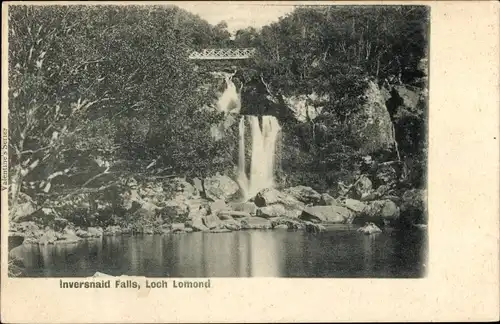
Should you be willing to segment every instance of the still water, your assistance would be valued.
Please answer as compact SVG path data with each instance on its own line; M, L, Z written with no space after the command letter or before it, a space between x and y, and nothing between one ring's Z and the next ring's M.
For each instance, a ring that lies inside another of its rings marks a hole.
M200 233L140 236L128 236L106 237L100 239L85 241L70 245L51 245L47 246L23 245L21 253L25 264L24 277L80 277L91 276L97 271L113 275L124 275L154 277L369 277L377 278L404 277L416 278L424 276L426 259L427 243L426 231L383 233L369 236L353 231L328 231L316 234L299 231L262 231L255 230L226 233Z

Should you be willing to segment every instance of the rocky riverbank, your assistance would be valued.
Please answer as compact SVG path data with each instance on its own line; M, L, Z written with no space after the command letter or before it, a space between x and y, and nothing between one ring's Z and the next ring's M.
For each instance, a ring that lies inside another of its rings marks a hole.
M17 214L18 222L11 222L9 232L11 240L21 241L25 244L67 244L108 235L161 234L181 234L195 232L220 233L243 230L302 230L319 233L331 224L360 225L370 223L370 232L378 232L372 227L399 226L425 224L424 191L413 189L397 195L389 182L381 183L375 188L369 177L363 174L350 186L341 186L341 194L336 198L327 193L320 193L307 186L299 186L282 189L264 189L248 202L238 202L235 198L238 193L238 185L230 178L221 174L205 180L203 184L197 179L190 180L176 179L167 186L161 181L140 183L133 179L127 179L130 189L121 193L117 202L109 203L96 197L80 195L66 201L46 204L39 209L27 197ZM30 211L25 215L19 215L24 211Z

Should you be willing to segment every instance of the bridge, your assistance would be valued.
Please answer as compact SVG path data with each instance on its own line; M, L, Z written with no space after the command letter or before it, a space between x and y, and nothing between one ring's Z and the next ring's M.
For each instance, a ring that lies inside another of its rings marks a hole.
M256 52L256 48L221 48L219 49L204 49L200 51L194 51L189 55L189 59L194 60L244 60L252 58Z

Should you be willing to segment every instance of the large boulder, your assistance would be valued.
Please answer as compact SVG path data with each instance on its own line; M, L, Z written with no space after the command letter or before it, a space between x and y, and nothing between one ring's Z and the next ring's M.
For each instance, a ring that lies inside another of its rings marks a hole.
M241 229L241 222L233 219L225 219L227 220L223 220L222 223L221 222L223 228L233 231L236 231Z
M214 215L218 215L221 211L228 210L229 208L226 204L224 200L220 199L219 199L212 202L210 204L210 213Z
M301 202L292 196L286 193L280 192L278 189L269 188L261 191L257 194L254 200L255 204L259 207L264 207L269 206L275 204L279 204L283 205L286 209L295 209L302 210L306 206Z
M372 81L368 81L366 90L363 96L364 102L359 108L359 110L350 115L349 121L353 137L360 143L362 143L361 150L361 154L369 154L373 152L385 149L391 149L395 142L392 120L386 106L386 101L383 94L377 84Z
M234 211L244 212L248 213L252 215L255 215L257 210L257 206L252 202L231 202L229 203L228 204L229 208Z
M321 193L321 198L319 202L319 204L325 206L332 205L336 205L338 204L336 199L327 193L323 193L322 195Z
M77 242L81 239L76 235L76 233L72 228L68 227L66 227L63 231L63 236L62 238L66 243L70 243Z
M366 203L359 201L360 200L350 199L349 198L345 200L344 205L344 206L348 208L356 213L362 213L367 206Z
M272 228L276 228L283 225L288 229L304 229L305 224L304 222L297 219L286 217L278 217L271 219Z
M326 228L322 225L317 223L309 222L311 221L307 221L303 224L305 225L305 229L307 232L314 233L318 233L326 230Z
M412 189L405 192L402 197L402 202L400 207L402 219L403 222L407 224L427 224L428 220L427 218L426 195L427 194L425 190L417 189Z
M202 181L198 178L194 178L192 181L193 185L200 193L203 192L203 185Z
M88 226L87 231L91 238L92 237L102 237L103 235L103 229L100 227L89 227Z
M242 218L249 217L253 216L253 215L247 212L243 211L228 210L224 210L220 212L219 211L219 216L221 219L226 218Z
M284 216L286 212L286 210L284 206L280 204L275 204L257 209L256 215L259 217L270 218L282 216Z
M311 207L306 207L303 212L300 218L307 221L317 222L332 223L351 223L354 217L354 215L352 211L345 207L339 206L313 206Z
M209 228L205 226L204 222L203 220L204 216L198 215L193 215L193 216L186 224L187 226L191 228L195 231L200 231L204 232L209 231Z
M248 218L244 218L240 219L241 229L272 229L272 224L270 220L264 218L258 217L246 217Z
M208 215L203 218L203 223L208 229L212 229L216 228L221 227L221 221L216 215L210 214L212 215Z
M363 226L358 229L357 231L362 233L366 235L377 234L375 233L380 233L383 231L373 223L369 222L370 223L367 223Z
M285 189L284 192L289 195L293 197L299 201L304 203L307 204L313 204L315 205L319 203L321 199L321 195L313 189L310 187L304 186L300 185L302 186L297 186Z
M390 222L398 219L400 215L400 211L397 205L392 201L387 199L385 200L377 200L369 202L363 212L363 215L373 222L380 223L380 221L386 222Z
M235 196L238 191L239 191L239 187L237 183L229 177L225 175L218 174L214 176L205 179L204 184L206 197L214 201L221 199L227 201L231 197Z
M30 220L30 216L36 211L36 206L35 202L31 198L31 197L26 194L19 192L17 198L17 204L11 208L11 216L13 220L18 222Z

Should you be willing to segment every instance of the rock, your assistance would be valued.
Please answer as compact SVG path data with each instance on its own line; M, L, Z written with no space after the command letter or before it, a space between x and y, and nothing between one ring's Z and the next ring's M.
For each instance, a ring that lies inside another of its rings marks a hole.
M56 217L54 220L54 228L58 230L63 229L69 224L68 220L60 217Z
M361 175L359 179L357 181L355 185L355 190L358 197L363 197L368 195L372 193L372 183L370 179L365 175Z
M283 229L287 230L288 228L289 227L285 224L279 224L275 226L274 225L273 229Z
M115 225L111 225L105 228L103 235L118 235L122 234L122 230L120 226Z
M90 235L87 231L80 228L77 228L75 233L76 233L77 236L82 238L86 238L91 237L91 233Z
M238 218L251 217L252 215L245 211L244 211L225 210L219 213L219 216L222 220L223 218L221 217L227 218L231 217L232 218Z
M222 222L222 226L227 229L232 231L236 231L241 229L241 223L233 219L228 219L223 221Z
M316 118L324 105L328 102L330 97L327 95L320 96L314 92L310 94L306 95L304 94L296 96L283 96L283 100L288 109L292 112L297 120L301 122L306 122Z
M392 201L388 200L383 201L385 202L383 207L381 213L382 218L386 220L393 220L397 219L400 215L400 211L396 204Z
M204 184L206 197L214 201L221 199L226 201L233 196L239 191L239 187L237 183L228 176L224 175L217 174L217 175L205 179Z
M33 243L38 242L39 238L43 236L44 233L33 221L17 223L13 222L8 224L10 225L9 232L9 236L20 236L24 238L24 242L28 243Z
M230 202L228 205L230 209L234 211L238 211L248 213L251 215L255 215L258 207L252 202Z
M362 233L366 235L377 234L375 233L380 233L383 231L373 223L369 222L370 223L367 223L362 227L357 230L357 231Z
M185 229L185 225L182 223L174 223L169 227L174 231L179 230L183 230Z
M380 197L384 196L389 190L389 187L386 185L380 185L376 190L377 195Z
M311 187L303 186L298 186L294 187L288 188L284 190L285 193L306 204L313 204L315 205L319 203L321 199L321 195L313 189Z
M303 212L300 218L307 221L319 222L334 223L351 223L354 216L351 210L345 207L339 206L314 206L310 207L306 207Z
M401 211L402 221L408 225L413 224L427 224L426 192L425 190L415 189L405 191L402 197L402 201L400 209Z
M393 124L389 113L386 106L386 101L382 92L375 82L369 80L364 95L365 101L358 110L351 115L348 121L352 130L352 136L357 142L361 143L361 154L369 154L373 152L385 149L390 149L393 147L395 139L394 140Z
M69 243L76 242L80 241L80 239L76 234L74 230L68 227L66 227L63 231L63 235L62 239L66 242Z
M269 206L275 204L279 204L283 205L286 209L294 209L303 210L304 204L293 197L285 193L280 192L277 189L269 188L261 191L257 194L254 200L256 206L260 207L264 207Z
M218 215L219 219L224 220L230 220L235 219L228 213L220 212Z
M154 218L157 210L160 210L160 208L150 203L145 203L143 206L146 208L141 207L134 212L133 214L135 219L150 219Z
M90 227L86 229L90 237L99 237L103 236L103 229L99 227Z
M171 226L172 233L173 232L180 231L184 231L186 227L185 228L185 224L181 223L173 223Z
M270 220L259 217L249 217L241 219L241 228L244 229L272 229L272 224Z
M323 225L310 222L307 221L303 224L305 224L305 229L307 232L314 233L318 233L326 230L326 229Z
M297 218L302 214L303 210L304 209L294 209L285 207L285 213L281 216L293 218Z
M379 219L387 221L392 221L398 218L400 214L399 209L393 201L389 200L378 200L367 203L367 207L362 213L375 221Z
M345 200L344 205L344 206L357 213L362 213L363 211L367 206L366 204L360 201L353 199L349 199L349 198Z
M232 231L226 228L215 228L210 230L210 233L227 233Z
M271 219L271 223L274 229L277 226L282 225L286 225L288 229L302 229L306 228L304 222L293 218L283 217L278 217Z
M377 192L370 192L372 193L364 194L360 197L360 200L364 202L375 200L376 200L380 197Z
M51 208L47 207L45 208L41 208L39 209L29 216L29 219L31 219L37 222L37 223L48 224L52 222L57 218L60 218L60 216L58 212L57 212L55 208Z
M12 216L11 216L13 220L19 222L24 221L28 221L32 219L31 215L36 211L36 205L32 198L26 194L19 192L17 198L17 203L15 207L11 210Z
M130 191L122 193L121 198L122 202L122 206L125 210L129 211L131 210L135 210L134 206L141 206L143 202L142 198L140 197L137 189L131 189Z
M184 178L174 178L172 182L175 184L175 189L177 193L179 193L187 199L190 199L198 197L201 191L191 184Z
M200 231L205 232L209 230L208 227L205 226L203 222L203 217L205 216L196 216L198 217L194 217L191 219L191 223L189 227L190 227L194 230L192 231Z
M402 85L395 85L391 94L396 97L400 98L400 102L403 107L407 108L411 111L416 111L419 103L420 97L420 91L416 91L410 87Z
M184 217L187 218L190 212L189 207L184 200L176 199L175 200L171 200L167 201L163 204L166 206L162 208L161 211L162 218L164 222L169 222L170 220Z
M160 234L170 234L172 232L170 228L162 227L160 229Z
M221 223L220 219L215 215L208 215L203 218L203 222L206 227L210 229L214 229L215 228L220 227Z
M271 206L262 207L258 208L257 211L256 215L259 217L269 218L283 216L285 215L286 211L284 206L280 204L269 205Z
M203 186L202 182L199 178L195 178L192 180L193 184L193 185L200 193L203 192Z
M254 200L254 203L259 207L263 207L278 203L280 202L280 197L281 193L278 190L274 189L264 189L257 194Z
M224 200L220 199L210 203L210 213L214 215L218 215L220 211L227 210L229 209Z
M323 206L336 205L338 204L335 198L328 194L328 193L324 193L322 194L320 199L319 204Z
M39 240L39 244L45 245L47 244L51 244L55 243L56 240L57 242L57 237L56 232L50 229L47 229Z

